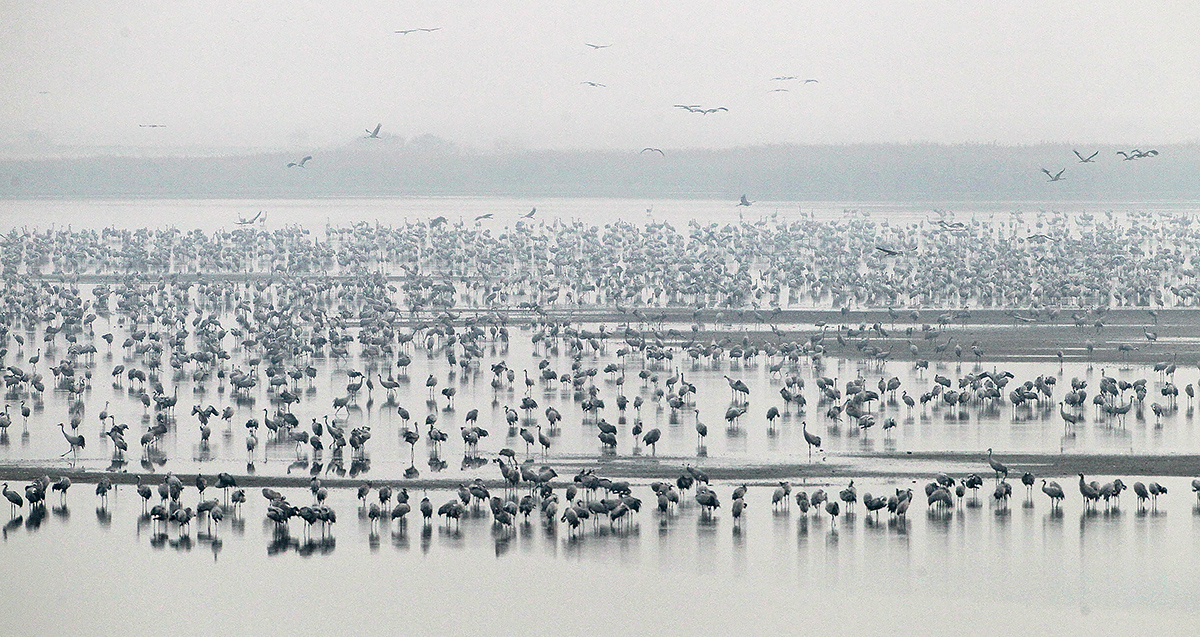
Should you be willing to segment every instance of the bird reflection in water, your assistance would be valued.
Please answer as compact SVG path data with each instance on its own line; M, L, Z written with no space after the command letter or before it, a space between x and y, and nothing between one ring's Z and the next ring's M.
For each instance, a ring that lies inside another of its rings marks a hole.
M369 471L370 469L370 458L363 456L353 459L349 471L349 476L352 478Z
M428 554L433 536L433 528L429 525L423 525L421 533L421 549L423 554Z
M395 549L406 551L410 549L410 539L406 529L402 526L401 528L391 533L392 544Z
M15 531L21 527L24 521L24 516L16 516L8 521L3 527L3 539L7 541L9 534Z
M95 509L97 520L101 527L106 528L110 528L112 523L112 517L111 513L107 508L102 506Z
M512 536L506 532L493 533L494 539L494 549L496 558L500 558L510 550Z
M308 538L303 541L290 535L285 529L274 533L272 540L268 545L267 550L268 555L272 556L292 551L306 557L315 554L328 555L332 553L336 547L336 538L329 534L318 539Z

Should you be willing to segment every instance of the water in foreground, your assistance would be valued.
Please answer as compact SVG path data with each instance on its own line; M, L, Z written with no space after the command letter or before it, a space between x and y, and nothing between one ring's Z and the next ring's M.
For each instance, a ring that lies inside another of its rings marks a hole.
M13 634L213 634L253 634L270 625L278 632L339 633L481 634L503 630L540 634L715 634L750 628L760 634L816 631L838 634L1045 634L1180 634L1197 620L1189 586L1200 574L1192 556L1200 541L1200 510L1184 480L1161 480L1171 490L1154 509L1140 510L1128 492L1120 511L1086 511L1072 484L1062 509L1054 510L1040 492L1029 502L1019 482L1010 507L997 509L986 495L991 479L979 499L944 513L915 503L906 521L891 519L884 510L876 522L859 505L853 515L801 514L796 505L773 511L770 487L750 487L744 518L735 522L729 507L730 484L714 484L723 506L707 517L688 495L685 506L665 515L648 506L627 525L585 523L575 535L560 524L551 529L534 519L507 532L494 527L486 507L455 525L423 526L415 510L406 522L371 523L350 489L334 489L327 502L342 515L326 536L295 518L286 536L264 517L266 501L255 491L245 506L209 531L206 518L193 520L191 530L171 524L164 530L142 516L138 495L126 486L101 510L88 484L70 491L64 507L52 495L48 514L16 516L4 527L0 556L7 576L0 579L0 597L9 601L5 629ZM880 480L855 486L880 495L919 485ZM306 489L283 490L298 505L312 500ZM453 497L452 492L429 492L435 506ZM844 484L795 486L837 492ZM633 492L651 503L647 486Z

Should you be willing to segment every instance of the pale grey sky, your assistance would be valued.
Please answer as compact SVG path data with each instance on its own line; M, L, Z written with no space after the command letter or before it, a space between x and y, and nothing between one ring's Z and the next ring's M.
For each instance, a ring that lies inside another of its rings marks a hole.
M308 149L343 145L382 122L384 135L435 135L475 148L560 148L723 147L770 143L895 142L909 141L1031 143L1046 141L1144 144L1200 140L1200 5L1195 2L750 2L355 2L36 2L7 0L0 7L0 143L47 139L55 144L145 147L238 147ZM673 108L673 103L728 107L728 112L700 115ZM816 83L770 81L777 76L818 79ZM440 30L399 35L393 31L422 27ZM586 43L612 46L593 51Z

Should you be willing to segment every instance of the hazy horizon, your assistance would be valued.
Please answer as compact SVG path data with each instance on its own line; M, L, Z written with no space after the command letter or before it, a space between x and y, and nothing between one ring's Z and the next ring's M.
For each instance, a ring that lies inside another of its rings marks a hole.
M564 7L546 1L481 7L463 2L425 5L355 2L277 12L272 4L223 2L168 6L116 1L110 4L4 5L0 22L0 146L27 156L79 148L145 154L234 153L343 148L381 123L381 146L431 135L469 151L735 148L777 144L966 143L1017 145L1056 143L1147 145L1196 142L1200 135L1194 104L1200 103L1200 10L1192 4L1053 6L1026 2L981 6L952 4L799 6L780 1L733 7L718 3L582 3ZM703 115L674 107L675 103L729 109ZM438 29L397 35L397 29Z

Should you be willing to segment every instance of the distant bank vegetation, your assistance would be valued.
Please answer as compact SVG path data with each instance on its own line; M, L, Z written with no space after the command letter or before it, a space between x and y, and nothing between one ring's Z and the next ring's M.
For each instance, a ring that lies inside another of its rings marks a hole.
M1200 144L1111 146L1058 144L1008 146L985 144L926 144L773 145L723 149L665 149L661 152L532 150L493 152L465 151L434 137L387 143L363 140L335 149L295 149L287 152L195 157L81 156L58 159L0 159L0 198L89 197L171 198L449 196L502 196L676 198L736 198L747 192L752 200L853 201L1200 201ZM1123 158L1136 148L1157 150L1157 154L1132 161ZM1061 181L1048 182L1042 168L1057 173L1065 168ZM287 166L310 154L313 158L303 166ZM1090 162L1081 162L1074 150L1086 158L1099 151Z

